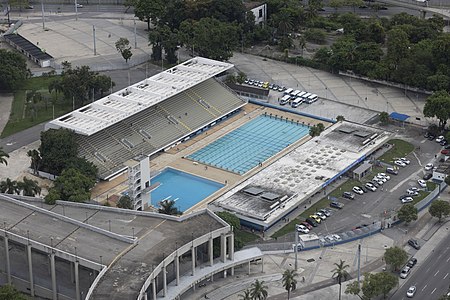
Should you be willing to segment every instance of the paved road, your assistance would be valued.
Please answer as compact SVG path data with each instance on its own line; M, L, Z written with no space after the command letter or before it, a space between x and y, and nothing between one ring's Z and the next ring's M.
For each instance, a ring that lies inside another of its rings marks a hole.
M450 284L450 235L447 235L434 250L432 255L431 255L416 269L410 274L405 283L391 298L394 300L404 300L408 299L406 296L406 292L410 286L414 285L417 287L417 291L414 297L416 299L423 299L432 300L437 299L442 295L446 293Z

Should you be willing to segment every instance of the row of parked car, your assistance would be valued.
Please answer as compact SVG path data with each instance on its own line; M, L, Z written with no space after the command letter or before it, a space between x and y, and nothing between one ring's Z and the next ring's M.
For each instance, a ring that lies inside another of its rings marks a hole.
M367 192L370 191L374 192L376 191L378 187L380 187L389 180L391 179L391 177L385 173L378 173L372 180L367 182L363 185L359 186L354 186L352 189L353 193L348 191L344 192L342 196L345 198L352 200L355 198L355 194L362 195Z
M286 87L277 85L278 84L272 84L266 81L264 82L259 80L247 79L243 82L246 84L255 86L267 89L270 89L275 91L282 92L286 90Z
M313 214L309 216L306 220L297 225L297 230L302 233L310 233L308 232L314 228L312 227L317 227L324 220L332 215L332 210L326 208L322 208Z
M441 135L437 137L433 134L429 132L426 132L424 136L426 138L430 140L431 141L436 140L434 141L438 143L442 146L444 146L448 145L448 143L445 138L445 137Z

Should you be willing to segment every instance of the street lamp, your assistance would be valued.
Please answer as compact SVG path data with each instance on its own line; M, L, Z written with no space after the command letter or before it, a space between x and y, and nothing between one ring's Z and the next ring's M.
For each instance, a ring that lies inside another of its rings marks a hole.
M299 270L298 269L298 242L299 237L298 234L299 230L299 226L297 223L295 226L295 244L294 248L295 256L295 271Z

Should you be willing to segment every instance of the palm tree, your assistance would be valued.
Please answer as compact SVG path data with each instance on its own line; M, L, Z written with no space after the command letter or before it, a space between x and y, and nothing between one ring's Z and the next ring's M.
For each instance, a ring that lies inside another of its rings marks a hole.
M252 299L259 300L264 300L267 298L268 294L267 289L268 287L264 285L264 281L262 281L256 280L251 286L251 295Z
M290 299L290 292L296 289L297 282L296 278L298 275L295 270L292 270L286 269L282 276L282 281L283 287L287 290L288 294L288 300Z
M31 196L33 197L38 194L39 196L41 192L41 189L37 181L24 177L22 182L18 182L17 185L19 189L23 191L23 195L26 196Z
M19 194L20 192L20 190L18 186L16 181L9 178L8 177L5 181L1 181L0 184L0 191L1 193L14 194Z
M175 207L175 201L171 200L164 200L160 202L159 203L160 207L158 211L160 213L170 215L178 215L182 213Z
M332 270L333 274L332 277L337 279L339 283L339 300L341 299L341 288L342 288L341 284L343 279L344 279L344 281L350 276L348 272L345 269L349 267L349 265L346 265L345 262L346 261L340 260L340 263L335 263L333 264L337 267L336 268Z
M248 289L247 289L243 291L243 294L239 294L238 296L240 300L252 300L251 293L252 292Z
M9 158L9 154L4 151L2 147L0 147L0 164L4 164L7 165L7 161L6 158Z

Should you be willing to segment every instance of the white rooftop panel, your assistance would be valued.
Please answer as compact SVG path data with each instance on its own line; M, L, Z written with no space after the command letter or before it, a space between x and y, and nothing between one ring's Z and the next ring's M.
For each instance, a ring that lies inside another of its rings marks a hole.
M91 135L125 119L143 110L169 98L233 67L231 64L200 57L196 57L165 71L148 78L131 86L116 92L93 103L83 107L56 119L46 124L46 129L51 128L66 128L74 130L77 134Z

